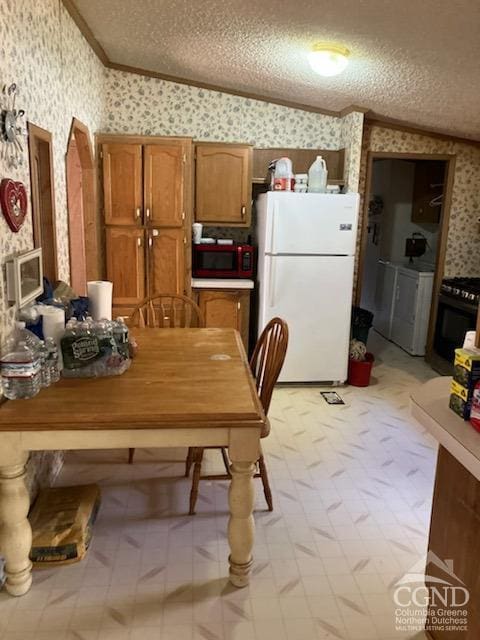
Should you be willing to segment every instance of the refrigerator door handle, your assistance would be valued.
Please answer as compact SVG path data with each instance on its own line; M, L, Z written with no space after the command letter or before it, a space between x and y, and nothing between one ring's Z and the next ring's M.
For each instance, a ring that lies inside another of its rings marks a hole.
M275 253L275 220L278 214L279 208L278 202L274 201L273 205L272 220L271 225L270 236L271 250L270 248L271 253Z
M270 265L269 280L269 306L272 307L275 305L275 270L274 261L272 260Z

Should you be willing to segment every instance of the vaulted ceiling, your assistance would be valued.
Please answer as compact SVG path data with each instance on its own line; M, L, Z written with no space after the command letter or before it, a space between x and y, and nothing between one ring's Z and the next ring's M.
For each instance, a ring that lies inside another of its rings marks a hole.
M71 0L111 62L273 99L295 102L328 110L339 111L353 104L362 106L378 115L461 136L480 139L480 3L476 0L104 0ZM329 42L344 45L351 51L349 67L341 75L330 78L319 77L308 67L307 54L315 42Z

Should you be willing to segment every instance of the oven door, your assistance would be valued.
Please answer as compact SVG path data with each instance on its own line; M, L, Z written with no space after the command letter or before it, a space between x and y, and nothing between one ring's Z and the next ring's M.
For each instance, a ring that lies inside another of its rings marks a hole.
M216 245L211 246L205 245L194 246L194 256L193 273L194 277L212 278L219 277L235 277L238 273L239 266L238 263L238 253L236 248Z
M456 348L462 347L466 332L476 328L477 310L476 306L463 301L440 295L439 300L434 341L434 351L443 358L453 363Z

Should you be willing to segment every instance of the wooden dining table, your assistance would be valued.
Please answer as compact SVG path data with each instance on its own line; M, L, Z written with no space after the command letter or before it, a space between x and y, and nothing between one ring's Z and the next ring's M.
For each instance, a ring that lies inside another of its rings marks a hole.
M139 447L192 447L227 446L231 463L231 483L229 489L229 509L228 538L230 547L229 576L233 586L242 587L248 584L251 567L254 536L253 504L254 500L253 475L260 448L260 434L266 421L239 333L231 329L136 329L134 334L138 344L138 353L128 370L122 376L64 379L28 400L5 401L0 407L0 551L5 559L6 591L17 597L27 592L32 583L30 554L32 535L28 517L30 503L25 481L25 468L30 451L126 448Z

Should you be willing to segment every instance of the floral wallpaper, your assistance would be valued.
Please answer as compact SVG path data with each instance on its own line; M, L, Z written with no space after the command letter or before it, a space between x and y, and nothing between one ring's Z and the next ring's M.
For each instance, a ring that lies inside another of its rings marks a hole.
M89 127L92 134L100 129L103 115L104 69L59 0L21 0L0 0L0 85L16 83L18 87L16 106L25 110L27 120L51 132L53 136L53 157L59 278L69 280L68 238L65 174L65 155L72 118L76 117ZM19 233L12 233L0 215L0 250L2 273L0 280L0 343L12 328L15 309L6 303L4 258L33 247L32 227L29 195L29 209L26 221ZM49 477L57 472L61 464L61 454L41 453L33 455L29 467L29 485L33 493L39 481L45 483ZM0 178L9 177L23 182L29 191L28 143L24 141L24 165L11 170L0 157Z
M375 126L366 125L364 134L360 173L360 193L364 194L365 190L367 159L368 151L437 154L447 154L456 156L454 181L445 262L445 277L463 276L472 277L480 277L480 226L476 220L480 215L480 147L477 145L416 134ZM359 229L362 223L363 206L361 206Z
M353 112L341 118L340 144L338 148L345 148L345 164L344 175L346 179L346 187L349 192L358 192L359 186L361 155L364 120L364 114L359 112Z
M107 70L107 86L105 132L148 135L189 136L202 141L242 142L261 147L314 148L339 149L341 122L340 118L294 109L223 93L115 70Z

